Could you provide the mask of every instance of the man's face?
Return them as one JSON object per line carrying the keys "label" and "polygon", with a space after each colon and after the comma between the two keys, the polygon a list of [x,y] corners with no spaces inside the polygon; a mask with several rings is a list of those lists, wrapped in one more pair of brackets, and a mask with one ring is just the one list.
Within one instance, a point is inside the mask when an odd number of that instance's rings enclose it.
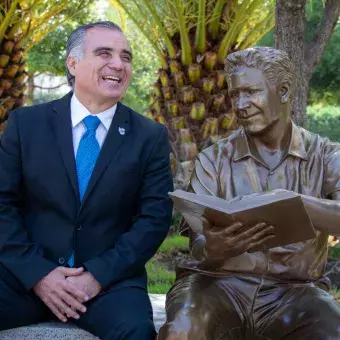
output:
{"label": "man's face", "polygon": [[229,94],[231,98],[232,107],[235,113],[239,123],[243,126],[247,133],[252,134],[260,134],[268,130],[275,122],[279,120],[281,115],[280,113],[281,99],[274,88],[269,86],[261,69],[241,67],[234,70],[236,71],[231,74],[228,84],[229,84]]}
{"label": "man's face", "polygon": [[132,57],[129,45],[125,37],[121,32],[115,30],[98,27],[90,29],[86,32],[84,58],[81,60],[71,57],[68,58],[68,64],[71,74],[75,76],[75,83],[74,87],[77,94],[81,96],[85,96],[89,99],[93,100],[100,104],[108,102],[117,102],[125,93],[130,82],[132,70]]}

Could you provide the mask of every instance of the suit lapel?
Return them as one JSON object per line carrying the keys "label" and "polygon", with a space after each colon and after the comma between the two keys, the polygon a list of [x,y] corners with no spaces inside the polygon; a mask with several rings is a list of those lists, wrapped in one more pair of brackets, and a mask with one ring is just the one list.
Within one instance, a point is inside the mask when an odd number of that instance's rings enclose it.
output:
{"label": "suit lapel", "polygon": [[118,102],[117,105],[117,109],[108,132],[107,136],[103,145],[96,164],[91,177],[86,191],[83,199],[82,204],[83,205],[96,184],[100,178],[107,168],[113,157],[117,152],[117,150],[121,147],[130,131],[130,116],[129,109],[122,104]]}
{"label": "suit lapel", "polygon": [[55,101],[53,109],[53,120],[54,130],[57,142],[59,146],[60,152],[71,184],[77,198],[79,202],[78,180],[77,179],[74,152],[72,133],[72,128],[70,107],[70,103],[72,95],[72,91],[64,97],[62,99]]}

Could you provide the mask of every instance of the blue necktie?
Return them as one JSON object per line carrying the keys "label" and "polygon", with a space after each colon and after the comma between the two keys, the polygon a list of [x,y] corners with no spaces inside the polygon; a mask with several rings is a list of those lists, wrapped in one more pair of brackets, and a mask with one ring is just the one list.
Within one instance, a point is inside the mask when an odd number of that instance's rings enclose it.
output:
{"label": "blue necktie", "polygon": [[[82,200],[84,196],[90,179],[98,157],[100,152],[100,147],[98,142],[96,138],[96,130],[99,126],[100,122],[99,118],[95,116],[88,116],[82,120],[86,127],[86,130],[81,139],[79,145],[76,156],[76,167],[78,180],[80,199]],[[71,267],[74,265],[74,252],[68,262]]]}
{"label": "blue necktie", "polygon": [[84,196],[86,189],[94,168],[100,151],[100,147],[98,142],[96,138],[96,130],[99,126],[100,122],[99,118],[95,116],[87,116],[83,121],[86,127],[86,131],[81,138],[76,156],[76,165],[78,180],[80,199],[82,200]]}

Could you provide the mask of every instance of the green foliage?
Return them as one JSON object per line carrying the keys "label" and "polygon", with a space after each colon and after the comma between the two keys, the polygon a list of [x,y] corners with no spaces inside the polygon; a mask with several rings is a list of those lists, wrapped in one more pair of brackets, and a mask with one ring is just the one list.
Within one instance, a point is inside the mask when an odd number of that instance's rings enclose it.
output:
{"label": "green foliage", "polygon": [[[324,5],[322,0],[311,0],[307,2],[306,11],[306,17],[305,38],[306,42],[310,42],[314,38],[319,24],[322,18],[323,12],[323,7]],[[274,47],[275,43],[274,34],[274,27],[265,35],[258,41],[257,46],[269,46]]]}
{"label": "green foliage", "polygon": [[330,248],[329,249],[329,258],[333,260],[340,260],[340,248],[339,246],[335,246]]}
{"label": "green foliage", "polygon": [[66,23],[50,33],[42,40],[37,44],[29,51],[27,60],[29,72],[34,73],[36,72],[41,73],[47,73],[55,75],[65,75],[65,70],[66,42],[69,35],[73,29],[73,25]]}
{"label": "green foliage", "polygon": [[314,105],[339,106],[340,104],[340,87],[339,89],[340,84],[335,84],[335,81],[332,81],[324,87],[323,88],[319,85],[314,83],[313,78],[312,80],[313,82],[310,91],[308,100],[308,104],[310,105]]}
{"label": "green foliage", "polygon": [[183,251],[187,250],[189,245],[189,239],[186,237],[181,236],[177,235],[173,235],[175,236],[168,237],[163,243],[160,248],[158,252],[160,254],[170,254],[174,252]]}
{"label": "green foliage", "polygon": [[328,106],[316,105],[307,107],[307,129],[318,134],[322,136],[327,137],[331,140],[340,142],[340,128],[339,130],[340,122],[340,107],[334,106]]}
{"label": "green foliage", "polygon": [[[339,70],[340,60],[340,23],[338,23],[333,32],[324,51],[322,59],[320,63],[314,72],[310,83],[308,104],[311,105],[319,104],[328,105],[340,105],[340,74]],[[321,0],[312,0],[308,2],[306,15],[307,19],[306,26],[306,41],[311,41],[314,37],[316,31],[320,22],[323,11],[323,4]],[[258,42],[257,46],[274,46],[274,30],[271,30]]]}
{"label": "green foliage", "polygon": [[315,71],[311,80],[311,84],[310,103],[326,103],[330,105],[340,105],[340,74],[339,70],[340,60],[340,23],[335,28],[333,33],[329,40],[320,63]]}
{"label": "green foliage", "polygon": [[[340,63],[340,23],[338,23],[333,32],[327,44],[321,61],[314,73],[310,83],[310,89],[309,104],[317,104],[340,105],[340,74],[338,70]],[[313,38],[314,34],[319,23],[320,22],[323,9],[323,3],[319,0],[313,0],[308,7],[307,15],[308,17],[308,24],[306,32],[307,37],[309,40]]]}
{"label": "green foliage", "polygon": [[65,75],[66,41],[73,30],[78,26],[98,20],[96,13],[92,5],[81,10],[73,17],[61,25],[51,32],[44,38],[30,49],[27,58],[29,73],[46,73],[58,76],[61,75]]}
{"label": "green foliage", "polygon": [[261,38],[257,43],[256,46],[264,46],[273,47],[275,46],[274,33],[274,29],[271,29],[268,33]]}
{"label": "green foliage", "polygon": [[150,293],[154,293],[163,294],[167,293],[175,281],[175,272],[166,267],[166,261],[164,261],[165,258],[170,259],[176,254],[181,251],[187,251],[189,243],[188,238],[176,235],[167,237],[159,249],[156,255],[147,263],[146,267],[148,275],[148,288]]}
{"label": "green foliage", "polygon": [[165,268],[165,266],[158,262],[154,258],[147,263],[146,267],[148,275],[148,289],[150,293],[161,294],[166,294],[173,284],[175,280],[175,273]]}
{"label": "green foliage", "polygon": [[156,79],[157,75],[156,71],[160,66],[159,61],[154,51],[145,37],[139,31],[134,24],[128,21],[127,24],[126,34],[133,53],[133,72],[131,82],[123,102],[135,110],[140,113],[144,112],[148,106],[149,91]]}

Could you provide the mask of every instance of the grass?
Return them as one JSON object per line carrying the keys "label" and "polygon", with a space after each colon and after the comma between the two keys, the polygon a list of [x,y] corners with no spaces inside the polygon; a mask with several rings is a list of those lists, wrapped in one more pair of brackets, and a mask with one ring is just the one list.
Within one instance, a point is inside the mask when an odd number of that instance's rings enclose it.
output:
{"label": "grass", "polygon": [[189,240],[187,237],[183,237],[178,235],[174,235],[174,236],[167,237],[161,246],[158,251],[158,254],[170,254],[174,252],[188,249],[189,244]]}
{"label": "grass", "polygon": [[148,288],[150,293],[161,294],[166,294],[173,284],[175,280],[175,272],[170,270],[158,259],[167,257],[170,258],[177,253],[188,249],[188,239],[181,236],[176,235],[167,237],[154,257],[147,263],[146,267],[148,275]]}
{"label": "grass", "polygon": [[329,257],[334,260],[340,260],[340,247],[337,246],[329,248]]}

